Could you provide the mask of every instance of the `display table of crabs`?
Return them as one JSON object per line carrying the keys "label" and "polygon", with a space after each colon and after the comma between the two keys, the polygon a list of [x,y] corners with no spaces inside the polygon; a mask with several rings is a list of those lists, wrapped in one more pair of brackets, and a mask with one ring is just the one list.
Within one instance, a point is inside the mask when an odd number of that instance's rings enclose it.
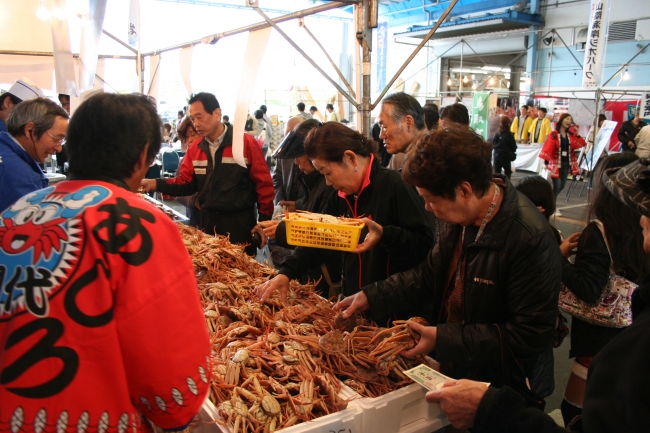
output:
{"label": "display table of crabs", "polygon": [[380,328],[358,316],[343,321],[332,309],[333,303],[321,297],[312,284],[302,285],[293,280],[285,303],[275,294],[262,305],[252,291],[253,287],[274,274],[273,270],[250,259],[240,246],[230,244],[226,238],[209,236],[184,226],[181,231],[197,271],[200,295],[212,344],[212,377],[210,398],[217,408],[223,424],[228,426],[234,431],[270,432],[344,409],[349,401],[340,397],[342,382],[364,397],[378,397],[413,382],[401,372],[421,363],[422,359],[409,360],[398,356],[400,352],[414,346],[420,336],[411,334],[405,321],[395,322],[393,328]]}

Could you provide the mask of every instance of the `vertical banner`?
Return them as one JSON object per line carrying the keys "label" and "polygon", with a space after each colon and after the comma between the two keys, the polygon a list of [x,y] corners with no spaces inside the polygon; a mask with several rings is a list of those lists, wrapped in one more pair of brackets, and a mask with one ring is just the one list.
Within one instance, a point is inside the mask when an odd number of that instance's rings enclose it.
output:
{"label": "vertical banner", "polygon": [[189,96],[192,94],[191,76],[192,70],[192,61],[193,47],[188,47],[180,50],[179,57],[179,66],[182,79]]}
{"label": "vertical banner", "polygon": [[88,20],[87,25],[81,27],[80,60],[79,83],[79,93],[93,88],[95,79],[96,68],[98,56],[98,45],[102,32],[106,6],[107,0],[94,0],[88,2],[89,10],[87,18]]}
{"label": "vertical banner", "polygon": [[650,119],[650,91],[644,91],[642,97],[642,103],[640,117],[644,119]]}
{"label": "vertical banner", "polygon": [[128,35],[128,42],[130,46],[136,47],[139,38],[140,28],[140,15],[139,0],[130,0],[129,22]]}
{"label": "vertical banner", "polygon": [[487,122],[489,111],[489,104],[490,92],[474,92],[473,99],[470,127],[485,140],[487,140]]}
{"label": "vertical banner", "polygon": [[382,92],[386,84],[386,70],[387,56],[388,34],[388,25],[385,21],[379,23],[377,30],[377,69],[376,92]]}
{"label": "vertical banner", "polygon": [[249,110],[251,96],[254,89],[257,73],[271,33],[272,27],[249,32],[248,41],[244,59],[243,76],[242,76],[239,88],[233,128],[233,157],[236,163],[243,167],[246,167],[243,144],[245,131],[244,128]]}
{"label": "vertical banner", "polygon": [[[78,96],[73,57],[71,50],[69,27],[67,16],[63,16],[59,19],[56,14],[51,14],[51,24],[54,66],[55,71],[56,89],[56,93]],[[54,0],[54,7],[64,10],[65,0]]]}
{"label": "vertical banner", "polygon": [[582,89],[595,89],[600,85],[602,69],[603,58],[607,33],[608,21],[607,13],[609,6],[609,0],[591,0],[590,18],[583,64]]}

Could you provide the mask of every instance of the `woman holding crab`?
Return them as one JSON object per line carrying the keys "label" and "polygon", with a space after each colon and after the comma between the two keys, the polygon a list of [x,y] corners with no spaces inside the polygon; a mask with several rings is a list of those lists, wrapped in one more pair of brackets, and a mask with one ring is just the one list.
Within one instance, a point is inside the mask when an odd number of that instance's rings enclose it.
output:
{"label": "woman holding crab", "polygon": [[[406,271],[422,261],[433,244],[433,235],[423,207],[414,189],[405,183],[397,172],[381,167],[376,155],[377,149],[376,143],[344,125],[334,122],[328,122],[311,130],[305,140],[305,151],[315,168],[325,176],[326,183],[336,189],[338,194],[332,194],[325,206],[323,213],[339,217],[362,218],[366,226],[374,229],[362,232],[361,238],[366,240],[352,252],[340,252],[315,248],[297,247],[291,255],[285,258],[279,271],[279,275],[256,288],[256,292],[263,302],[278,289],[282,297],[286,297],[290,279],[298,278],[307,270],[339,258],[343,263],[342,293],[347,296],[353,295],[363,286],[384,279],[397,272]],[[384,325],[389,318],[407,318],[413,316],[426,316],[431,307],[420,305],[405,305],[400,310],[396,309],[381,315],[371,314],[374,321]]]}

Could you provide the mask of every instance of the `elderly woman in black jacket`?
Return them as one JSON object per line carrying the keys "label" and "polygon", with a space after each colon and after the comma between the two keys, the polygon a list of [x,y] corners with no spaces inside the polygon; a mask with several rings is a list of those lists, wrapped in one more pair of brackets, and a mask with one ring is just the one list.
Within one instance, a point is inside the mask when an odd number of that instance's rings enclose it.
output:
{"label": "elderly woman in black jacket", "polygon": [[509,384],[523,390],[528,377],[534,391],[546,384],[536,380],[553,374],[552,339],[558,309],[557,305],[561,273],[561,257],[554,234],[542,214],[503,177],[493,177],[490,162],[491,146],[470,130],[450,129],[431,132],[411,147],[403,173],[405,180],[415,185],[425,201],[427,209],[435,214],[439,221],[435,247],[423,263],[411,270],[393,275],[389,279],[364,286],[357,295],[345,299],[339,304],[346,318],[356,311],[370,310],[374,314],[383,315],[390,310],[401,306],[433,301],[433,326],[425,327],[409,321],[411,328],[422,335],[419,345],[403,354],[408,357],[435,351],[435,359],[441,363],[441,372],[455,378],[469,378],[501,385]]}
{"label": "elderly woman in black jacket", "polygon": [[[285,296],[291,279],[297,278],[307,270],[338,257],[343,261],[342,293],[348,297],[364,286],[415,266],[425,258],[433,243],[433,235],[420,200],[413,188],[406,184],[397,172],[381,167],[376,156],[377,148],[376,143],[344,125],[334,122],[328,122],[312,130],[305,140],[306,153],[314,165],[337,192],[329,198],[323,212],[331,215],[364,218],[367,227],[371,228],[370,236],[352,252],[345,252],[303,247],[297,247],[292,254],[284,259],[278,276],[254,289],[263,302],[277,289]],[[422,303],[384,310],[380,315],[371,314],[376,323],[384,324],[391,318],[406,318],[416,315],[428,315],[430,309]],[[369,232],[364,229],[361,239]],[[381,225],[380,233],[374,230]]]}
{"label": "elderly woman in black jacket", "polygon": [[[650,277],[646,276],[632,296],[632,309],[633,323],[606,344],[590,364],[582,418],[577,419],[566,429],[557,425],[553,419],[541,411],[525,407],[522,399],[509,387],[498,389],[477,382],[465,380],[447,382],[442,389],[426,393],[427,402],[437,402],[455,428],[471,428],[474,433],[558,433],[569,431],[579,431],[591,433],[646,433],[650,424],[650,400],[647,393],[650,388],[650,287]],[[644,251],[650,254],[650,159],[642,159],[622,168],[609,169],[603,175],[602,179],[607,189],[622,202],[640,214],[639,224],[643,229],[642,235]]]}

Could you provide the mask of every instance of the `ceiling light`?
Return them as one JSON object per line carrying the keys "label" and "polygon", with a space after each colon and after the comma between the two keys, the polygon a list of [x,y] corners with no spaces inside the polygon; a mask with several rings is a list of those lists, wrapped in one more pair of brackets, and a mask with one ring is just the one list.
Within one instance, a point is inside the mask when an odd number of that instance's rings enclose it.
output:
{"label": "ceiling light", "polygon": [[491,77],[489,80],[489,85],[492,86],[494,85],[494,77]]}
{"label": "ceiling light", "polygon": [[472,89],[475,90],[477,89],[477,87],[476,83],[473,83],[472,85]]}
{"label": "ceiling light", "polygon": [[627,80],[626,81],[630,79],[630,75],[627,68],[626,68],[624,73],[623,76],[623,80]]}
{"label": "ceiling light", "polygon": [[40,5],[36,12],[37,17],[41,20],[45,21],[50,19],[50,14],[45,4],[45,0],[40,0]]}
{"label": "ceiling light", "polygon": [[466,74],[463,79],[463,83],[467,84],[469,81],[468,77]]}
{"label": "ceiling light", "polygon": [[450,77],[449,77],[447,81],[447,85],[450,86],[452,85],[452,81]]}

